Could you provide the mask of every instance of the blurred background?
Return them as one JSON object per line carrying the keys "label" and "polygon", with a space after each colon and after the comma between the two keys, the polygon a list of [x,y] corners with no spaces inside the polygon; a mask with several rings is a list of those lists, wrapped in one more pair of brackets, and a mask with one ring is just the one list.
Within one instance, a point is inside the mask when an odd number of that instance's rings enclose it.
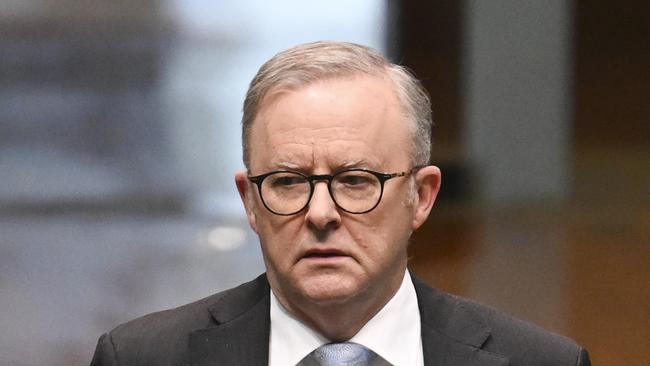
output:
{"label": "blurred background", "polygon": [[257,240],[248,227],[232,178],[241,166],[240,127],[241,107],[248,82],[262,63],[276,52],[298,43],[322,39],[345,40],[370,45],[415,71],[431,93],[435,120],[433,161],[443,169],[443,192],[427,224],[415,234],[411,248],[411,269],[431,285],[484,302],[577,340],[590,350],[595,365],[650,365],[650,167],[650,61],[648,3],[640,0],[619,1],[441,1],[331,0],[327,2],[277,1],[220,2],[204,0],[1,0],[0,5],[0,347],[0,365],[88,365],[100,334],[133,317],[186,303],[255,277],[263,270]]}

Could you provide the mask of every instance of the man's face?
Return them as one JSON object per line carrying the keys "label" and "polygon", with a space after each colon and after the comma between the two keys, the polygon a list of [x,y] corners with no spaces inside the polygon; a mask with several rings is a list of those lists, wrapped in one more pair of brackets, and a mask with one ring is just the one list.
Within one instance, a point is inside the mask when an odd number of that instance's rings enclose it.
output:
{"label": "man's face", "polygon": [[[275,293],[283,304],[291,309],[307,304],[330,305],[376,296],[389,297],[401,283],[407,260],[407,243],[412,230],[422,222],[415,219],[410,177],[393,178],[385,183],[383,198],[373,211],[363,214],[350,214],[338,209],[329,194],[326,181],[317,181],[310,203],[303,211],[291,216],[277,216],[263,206],[255,186],[245,180],[245,172],[240,172],[236,181],[246,205],[250,223],[260,238],[268,279]],[[412,168],[410,160],[411,142],[406,121],[390,81],[369,76],[322,80],[293,90],[272,94],[266,97],[254,121],[250,137],[250,176],[278,170],[290,170],[308,174],[333,174],[345,168],[360,168],[389,173],[407,171]]]}

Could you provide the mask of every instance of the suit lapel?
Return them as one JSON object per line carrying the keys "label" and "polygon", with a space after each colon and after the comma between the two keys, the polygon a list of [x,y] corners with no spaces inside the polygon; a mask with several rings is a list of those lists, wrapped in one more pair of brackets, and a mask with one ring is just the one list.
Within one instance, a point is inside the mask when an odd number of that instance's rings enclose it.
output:
{"label": "suit lapel", "polygon": [[237,365],[268,365],[268,350],[270,318],[269,313],[270,301],[268,284],[264,276],[260,276],[256,280],[224,294],[222,298],[210,307],[209,310],[216,324],[208,328],[196,330],[190,334],[190,348],[191,366],[213,366],[218,364]]}
{"label": "suit lapel", "polygon": [[430,327],[423,324],[422,329],[424,365],[429,366],[505,366],[509,364],[508,359],[502,357],[450,338],[446,335],[438,332]]}
{"label": "suit lapel", "polygon": [[421,328],[423,344],[424,362],[426,366],[506,366],[509,362],[507,358],[482,350],[483,345],[490,335],[490,329],[479,315],[462,306],[451,296],[434,290],[412,275],[413,280],[416,290],[421,319]]}

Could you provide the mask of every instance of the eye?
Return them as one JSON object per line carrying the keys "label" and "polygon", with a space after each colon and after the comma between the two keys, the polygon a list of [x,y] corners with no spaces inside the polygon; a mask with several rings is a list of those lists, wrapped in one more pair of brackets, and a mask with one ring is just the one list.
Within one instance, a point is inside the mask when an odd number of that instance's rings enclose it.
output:
{"label": "eye", "polygon": [[338,182],[347,186],[352,187],[357,187],[365,185],[371,183],[371,179],[367,175],[351,173],[350,174],[346,174],[337,178]]}
{"label": "eye", "polygon": [[282,175],[275,177],[271,177],[271,185],[274,187],[290,187],[305,183],[305,179],[303,177],[296,175]]}

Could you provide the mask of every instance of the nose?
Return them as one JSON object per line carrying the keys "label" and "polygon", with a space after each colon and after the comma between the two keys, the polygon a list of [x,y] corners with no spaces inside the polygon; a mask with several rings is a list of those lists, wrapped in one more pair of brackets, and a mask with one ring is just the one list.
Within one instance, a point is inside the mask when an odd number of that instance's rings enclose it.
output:
{"label": "nose", "polygon": [[329,192],[326,181],[319,181],[314,183],[314,191],[310,201],[306,215],[307,222],[315,228],[321,231],[338,227],[341,219],[339,212]]}

